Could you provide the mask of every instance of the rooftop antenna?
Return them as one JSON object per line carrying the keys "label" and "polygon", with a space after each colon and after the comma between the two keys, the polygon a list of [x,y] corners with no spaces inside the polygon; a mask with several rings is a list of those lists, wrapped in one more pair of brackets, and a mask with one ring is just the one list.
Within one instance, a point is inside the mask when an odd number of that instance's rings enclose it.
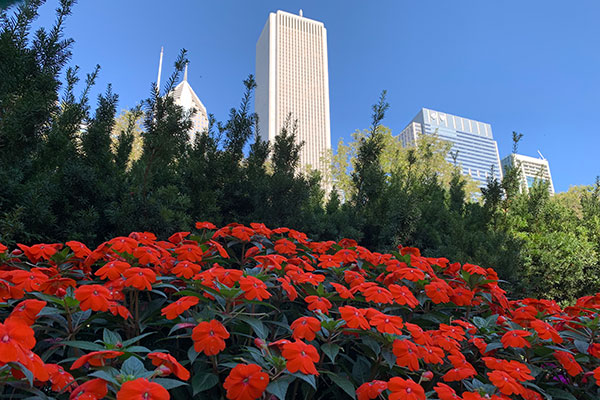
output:
{"label": "rooftop antenna", "polygon": [[164,49],[161,45],[161,50],[159,64],[158,75],[156,87],[158,92],[160,93],[160,84],[162,68],[163,56],[163,51]]}
{"label": "rooftop antenna", "polygon": [[542,160],[547,160],[545,158],[539,150],[537,150],[537,151],[540,156]]}
{"label": "rooftop antenna", "polygon": [[302,17],[303,17],[303,11],[301,8],[299,11],[299,16]]}
{"label": "rooftop antenna", "polygon": [[188,63],[185,64],[184,76],[183,81],[187,82],[188,76]]}

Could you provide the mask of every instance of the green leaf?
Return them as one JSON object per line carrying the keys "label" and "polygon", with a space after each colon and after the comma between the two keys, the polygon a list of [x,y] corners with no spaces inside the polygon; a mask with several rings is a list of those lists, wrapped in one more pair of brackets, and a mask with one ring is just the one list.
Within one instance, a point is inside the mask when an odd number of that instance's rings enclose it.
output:
{"label": "green leaf", "polygon": [[18,362],[12,362],[8,364],[14,366],[18,369],[23,372],[23,373],[27,379],[31,387],[33,387],[33,383],[34,377],[33,373],[22,364]]}
{"label": "green leaf", "polygon": [[182,386],[187,385],[187,383],[173,379],[163,378],[156,378],[152,381],[159,384],[166,389],[169,390]]}
{"label": "green leaf", "polygon": [[503,344],[500,342],[495,342],[488,344],[485,351],[487,353],[491,351],[503,348]]}
{"label": "green leaf", "polygon": [[103,333],[103,341],[105,345],[115,345],[122,342],[122,340],[121,336],[117,333],[113,332],[106,328],[104,328]]}
{"label": "green leaf", "polygon": [[251,326],[255,333],[259,338],[264,339],[268,336],[268,331],[264,324],[258,319],[252,317],[246,316],[240,316],[239,319],[245,322],[249,325]]}
{"label": "green leaf", "polygon": [[135,356],[131,356],[124,362],[122,366],[121,371],[124,375],[131,375],[137,377],[147,371],[144,366],[142,362]]}
{"label": "green leaf", "polygon": [[194,346],[191,346],[188,350],[187,354],[188,358],[192,364],[193,364],[196,358],[198,357],[199,353],[195,351]]}
{"label": "green leaf", "polygon": [[103,379],[116,385],[120,385],[119,384],[113,375],[106,371],[102,370],[96,370],[88,375]]}
{"label": "green leaf", "polygon": [[338,354],[340,350],[340,346],[336,344],[330,343],[326,343],[322,345],[321,346],[321,350],[322,350],[324,354],[326,354],[331,361],[331,362],[335,362],[335,359]]}
{"label": "green leaf", "polygon": [[365,357],[359,356],[352,366],[352,375],[357,382],[366,382],[369,377],[371,366],[371,364]]}
{"label": "green leaf", "polygon": [[316,383],[315,376],[313,375],[307,375],[299,372],[293,373],[286,372],[286,374],[291,375],[300,379],[306,382],[316,390]]}
{"label": "green leaf", "polygon": [[328,374],[332,381],[353,399],[357,398],[356,397],[356,389],[352,382],[347,378],[349,377],[343,377],[333,374]]}
{"label": "green leaf", "polygon": [[148,336],[154,334],[154,332],[148,332],[127,340],[122,343],[124,347],[126,347],[138,341],[143,338]]}
{"label": "green leaf", "polygon": [[217,375],[210,373],[198,373],[193,376],[192,382],[193,396],[199,393],[210,389],[216,385],[220,381]]}
{"label": "green leaf", "polygon": [[377,341],[370,336],[366,335],[364,335],[361,339],[363,343],[371,349],[376,357],[380,355],[381,347]]}
{"label": "green leaf", "polygon": [[583,354],[589,354],[588,351],[589,343],[581,341],[582,340],[574,340],[574,344],[578,351]]}
{"label": "green leaf", "polygon": [[62,341],[60,343],[68,346],[86,350],[97,351],[105,350],[105,347],[95,343],[83,341]]}
{"label": "green leaf", "polygon": [[83,324],[90,317],[92,313],[92,309],[89,309],[85,311],[80,311],[75,313],[72,315],[72,319],[73,327],[76,328]]}
{"label": "green leaf", "polygon": [[295,377],[288,375],[283,375],[276,380],[270,383],[269,384],[266,389],[267,391],[281,400],[285,400],[286,394],[289,386],[295,379]]}
{"label": "green leaf", "polygon": [[549,388],[545,390],[547,391],[546,392],[551,395],[553,399],[574,400],[578,400],[575,396],[570,393],[560,389],[553,388]]}

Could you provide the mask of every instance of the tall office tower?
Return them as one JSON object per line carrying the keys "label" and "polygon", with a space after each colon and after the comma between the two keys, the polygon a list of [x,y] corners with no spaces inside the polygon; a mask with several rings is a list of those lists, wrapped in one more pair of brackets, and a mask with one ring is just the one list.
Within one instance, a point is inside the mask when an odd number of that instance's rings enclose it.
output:
{"label": "tall office tower", "polygon": [[184,110],[189,111],[193,109],[197,110],[191,119],[193,124],[189,134],[191,142],[193,141],[197,132],[201,132],[207,130],[209,125],[207,112],[205,107],[196,94],[188,82],[188,70],[186,64],[183,81],[176,86],[172,93],[175,103],[184,108]]}
{"label": "tall office tower", "polygon": [[518,168],[520,173],[520,192],[528,192],[536,180],[546,182],[548,182],[550,195],[554,195],[554,189],[548,161],[544,158],[538,158],[517,154],[511,154],[502,159],[501,164],[505,175],[508,168]]}
{"label": "tall office tower", "polygon": [[496,142],[493,138],[491,125],[489,124],[433,110],[422,108],[404,130],[398,135],[404,147],[418,145],[418,138],[420,134],[435,135],[440,139],[450,142],[453,146],[446,158],[449,162],[454,162],[451,153],[457,154],[457,163],[461,166],[463,175],[469,175],[478,183],[479,187],[485,187],[492,171],[495,178],[502,180],[502,171]]}
{"label": "tall office tower", "polygon": [[324,172],[326,166],[322,164],[321,159],[327,149],[331,149],[327,45],[326,30],[323,23],[303,17],[302,11],[297,15],[281,11],[270,14],[256,45],[256,79],[255,110],[259,118],[259,132],[262,139],[272,141],[280,132],[290,114],[292,123],[297,120],[297,140],[304,143],[300,156],[300,165],[303,169],[306,165]]}

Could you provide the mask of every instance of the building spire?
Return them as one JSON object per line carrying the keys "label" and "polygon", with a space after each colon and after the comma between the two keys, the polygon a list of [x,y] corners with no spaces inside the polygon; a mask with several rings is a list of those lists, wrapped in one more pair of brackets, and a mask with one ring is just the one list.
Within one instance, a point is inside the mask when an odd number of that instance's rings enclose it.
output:
{"label": "building spire", "polygon": [[159,64],[158,75],[156,87],[158,92],[160,93],[160,84],[162,68],[163,56],[163,52],[164,48],[161,46],[161,50]]}
{"label": "building spire", "polygon": [[188,63],[185,64],[184,76],[183,81],[187,82],[188,72]]}

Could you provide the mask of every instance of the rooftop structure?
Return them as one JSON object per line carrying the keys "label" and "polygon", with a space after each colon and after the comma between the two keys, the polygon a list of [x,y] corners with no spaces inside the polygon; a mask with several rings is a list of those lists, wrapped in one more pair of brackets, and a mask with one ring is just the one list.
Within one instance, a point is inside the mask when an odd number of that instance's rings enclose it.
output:
{"label": "rooftop structure", "polygon": [[501,164],[505,174],[508,168],[518,168],[520,172],[520,191],[528,192],[531,187],[538,181],[547,182],[550,195],[554,195],[554,189],[548,161],[544,157],[538,158],[513,153],[502,159]]}

